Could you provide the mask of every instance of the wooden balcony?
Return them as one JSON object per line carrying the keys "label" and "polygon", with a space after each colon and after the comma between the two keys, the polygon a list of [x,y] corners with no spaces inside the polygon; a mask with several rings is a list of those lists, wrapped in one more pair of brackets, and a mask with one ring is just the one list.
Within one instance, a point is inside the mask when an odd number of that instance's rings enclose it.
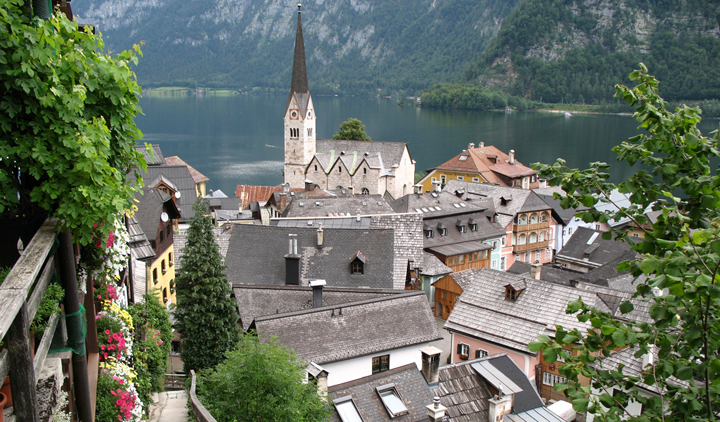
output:
{"label": "wooden balcony", "polygon": [[541,241],[543,242],[538,242],[520,245],[513,245],[513,253],[519,253],[524,252],[530,250],[544,249],[549,247],[551,241]]}
{"label": "wooden balcony", "polygon": [[538,222],[540,223],[520,225],[516,224],[513,225],[513,232],[517,233],[522,232],[534,231],[546,229],[550,228],[550,222]]}

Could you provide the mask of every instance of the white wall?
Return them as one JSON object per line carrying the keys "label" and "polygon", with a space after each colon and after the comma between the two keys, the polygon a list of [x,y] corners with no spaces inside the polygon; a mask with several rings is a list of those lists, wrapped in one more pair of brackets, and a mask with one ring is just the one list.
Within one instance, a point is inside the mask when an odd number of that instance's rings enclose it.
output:
{"label": "white wall", "polygon": [[372,375],[372,358],[378,356],[390,354],[389,369],[393,369],[411,363],[415,363],[419,370],[421,369],[421,354],[420,350],[428,346],[430,343],[422,343],[416,345],[400,348],[359,357],[320,365],[328,372],[328,386],[331,386],[355,380],[367,376]]}

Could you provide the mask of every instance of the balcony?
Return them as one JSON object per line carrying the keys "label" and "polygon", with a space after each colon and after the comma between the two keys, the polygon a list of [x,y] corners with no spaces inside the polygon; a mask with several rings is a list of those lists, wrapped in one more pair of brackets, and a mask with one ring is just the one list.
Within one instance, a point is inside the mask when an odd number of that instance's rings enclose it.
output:
{"label": "balcony", "polygon": [[550,222],[540,222],[538,223],[521,225],[515,224],[513,226],[513,232],[517,233],[520,232],[524,232],[541,230],[550,228]]}
{"label": "balcony", "polygon": [[531,243],[520,245],[513,245],[513,253],[519,253],[524,252],[530,250],[544,249],[550,247],[550,241],[542,241],[540,242]]}

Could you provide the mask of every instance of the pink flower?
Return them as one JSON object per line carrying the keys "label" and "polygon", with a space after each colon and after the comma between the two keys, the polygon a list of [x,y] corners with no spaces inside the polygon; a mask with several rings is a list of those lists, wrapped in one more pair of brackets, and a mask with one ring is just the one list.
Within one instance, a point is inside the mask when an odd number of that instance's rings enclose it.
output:
{"label": "pink flower", "polygon": [[106,246],[106,248],[107,248],[111,247],[114,241],[114,233],[111,231],[110,231],[108,239]]}
{"label": "pink flower", "polygon": [[98,299],[101,299],[103,297],[100,295],[98,295]]}
{"label": "pink flower", "polygon": [[162,340],[158,340],[157,343],[158,347],[159,346],[163,344],[163,341]]}
{"label": "pink flower", "polygon": [[110,331],[111,330],[107,329],[105,330],[105,334],[110,335]]}

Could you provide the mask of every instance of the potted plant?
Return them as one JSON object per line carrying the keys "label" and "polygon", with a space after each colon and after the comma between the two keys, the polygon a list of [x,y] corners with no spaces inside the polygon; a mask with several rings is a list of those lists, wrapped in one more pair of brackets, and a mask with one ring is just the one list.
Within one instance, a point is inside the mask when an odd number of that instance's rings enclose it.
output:
{"label": "potted plant", "polygon": [[7,396],[2,392],[0,392],[0,422],[3,422],[4,418],[2,409],[4,409],[7,401]]}
{"label": "potted plant", "polygon": [[468,354],[460,354],[459,356],[461,360],[468,360],[469,356]]}

